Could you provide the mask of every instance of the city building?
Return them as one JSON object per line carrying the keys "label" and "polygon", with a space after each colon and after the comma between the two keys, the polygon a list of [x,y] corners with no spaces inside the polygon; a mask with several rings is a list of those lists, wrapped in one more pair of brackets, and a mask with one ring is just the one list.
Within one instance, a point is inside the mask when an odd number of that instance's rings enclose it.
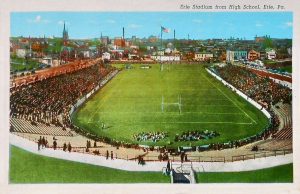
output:
{"label": "city building", "polygon": [[104,52],[102,55],[102,60],[108,60],[108,62],[111,58],[111,54],[107,52]]}
{"label": "city building", "polygon": [[209,60],[213,58],[213,54],[212,53],[204,52],[196,52],[194,58],[195,61],[205,61]]}
{"label": "city building", "polygon": [[248,53],[248,60],[253,61],[254,61],[260,58],[260,53],[254,50],[250,50]]}
{"label": "city building", "polygon": [[266,51],[266,55],[267,59],[272,60],[270,59],[275,59],[276,57],[276,51],[275,50],[271,48],[267,48]]}
{"label": "city building", "polygon": [[226,55],[226,60],[229,62],[236,61],[240,60],[247,59],[247,51],[241,50],[237,50],[233,51],[227,50],[226,53],[227,57]]}
{"label": "city building", "polygon": [[100,41],[104,46],[107,46],[109,43],[109,37],[107,36],[101,36]]}
{"label": "city building", "polygon": [[234,60],[234,51],[227,50],[226,53],[226,61],[231,62],[235,61]]}
{"label": "city building", "polygon": [[17,57],[21,58],[25,58],[25,57],[27,53],[27,52],[25,48],[18,48],[17,50],[16,48],[16,53]]}
{"label": "city building", "polygon": [[125,40],[121,37],[115,37],[114,40],[114,45],[118,47],[124,47],[125,45]]}

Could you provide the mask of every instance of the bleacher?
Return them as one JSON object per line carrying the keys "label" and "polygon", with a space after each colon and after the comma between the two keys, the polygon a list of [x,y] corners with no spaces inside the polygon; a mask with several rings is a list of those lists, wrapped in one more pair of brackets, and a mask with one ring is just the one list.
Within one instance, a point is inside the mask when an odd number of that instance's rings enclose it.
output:
{"label": "bleacher", "polygon": [[[266,140],[255,143],[256,146],[258,146],[258,149],[261,150],[269,151],[276,150],[292,149],[292,141],[285,139],[270,139]],[[250,146],[248,147],[251,148],[254,146],[254,145]]]}
{"label": "bleacher", "polygon": [[58,127],[53,125],[48,125],[40,123],[38,123],[32,124],[31,121],[15,118],[10,118],[10,121],[11,127],[10,131],[13,132],[27,133],[44,135],[59,136],[73,136],[73,133],[68,129],[63,129],[62,127]]}
{"label": "bleacher", "polygon": [[290,104],[279,104],[277,109],[276,110],[281,118],[282,124],[282,128],[276,133],[272,136],[275,139],[281,140],[288,139],[292,139],[293,135],[292,120],[292,108]]}
{"label": "bleacher", "polygon": [[273,136],[274,139],[282,140],[287,139],[292,139],[293,137],[293,132],[292,127],[286,127],[282,129],[275,134]]}

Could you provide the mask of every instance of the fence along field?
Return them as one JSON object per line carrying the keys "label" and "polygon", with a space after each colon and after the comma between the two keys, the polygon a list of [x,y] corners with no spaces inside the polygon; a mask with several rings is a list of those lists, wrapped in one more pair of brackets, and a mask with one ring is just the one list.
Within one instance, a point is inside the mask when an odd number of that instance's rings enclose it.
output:
{"label": "fence along field", "polygon": [[[159,64],[151,64],[151,68],[147,69],[143,68],[138,64],[134,64],[132,69],[124,69],[103,88],[86,102],[73,116],[73,120],[75,124],[93,133],[111,138],[128,142],[133,142],[145,145],[167,145],[176,146],[183,145],[187,146],[194,145],[202,145],[214,142],[227,142],[231,140],[236,140],[253,135],[263,130],[268,124],[268,119],[258,110],[228,88],[224,86],[206,72],[204,67],[200,65],[187,65],[179,64],[166,66],[162,72]],[[179,135],[185,131],[193,131],[195,130],[202,130],[217,131],[221,135],[211,139],[196,141],[188,141],[174,142],[175,134]],[[132,135],[144,132],[158,132],[156,131],[167,132],[169,137],[157,142],[147,141],[136,141]]]}

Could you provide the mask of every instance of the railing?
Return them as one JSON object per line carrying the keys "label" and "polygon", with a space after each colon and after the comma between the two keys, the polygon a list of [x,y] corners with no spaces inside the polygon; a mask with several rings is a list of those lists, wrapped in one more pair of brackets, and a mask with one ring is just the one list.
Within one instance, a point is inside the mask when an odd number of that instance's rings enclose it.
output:
{"label": "railing", "polygon": [[[180,155],[176,155],[176,156],[168,154],[168,158],[161,159],[157,156],[149,156],[147,152],[143,154],[130,156],[128,155],[124,156],[118,155],[115,151],[113,155],[113,159],[120,159],[128,161],[138,161],[139,156],[141,156],[145,162],[166,162],[169,160],[172,162],[182,162],[187,164],[191,164],[197,162],[221,162],[225,163],[228,162],[243,161],[253,159],[264,158],[272,156],[277,156],[289,154],[293,153],[293,149],[281,149],[283,150],[260,151],[254,153],[248,154],[244,154],[232,156],[226,156],[228,157],[222,156],[193,156],[187,155],[187,157],[182,161]],[[100,151],[99,148],[104,148],[101,146],[92,147],[88,149],[88,151],[86,147],[77,147],[73,146],[71,151],[74,152],[94,155],[97,156],[107,157],[106,151]],[[29,136],[31,135],[27,135],[20,133],[14,134],[24,138],[37,143],[38,138],[33,138]],[[57,145],[56,150],[63,150],[63,147]],[[109,153],[108,158],[111,159],[111,153]],[[49,146],[46,148],[53,148],[53,146]],[[65,151],[68,152],[68,150]]]}
{"label": "railing", "polygon": [[285,149],[281,150],[275,150],[266,152],[262,152],[250,154],[241,155],[233,156],[231,158],[231,162],[237,161],[241,161],[242,159],[242,161],[251,159],[264,158],[272,156],[286,155],[287,154],[293,153],[292,149]]}

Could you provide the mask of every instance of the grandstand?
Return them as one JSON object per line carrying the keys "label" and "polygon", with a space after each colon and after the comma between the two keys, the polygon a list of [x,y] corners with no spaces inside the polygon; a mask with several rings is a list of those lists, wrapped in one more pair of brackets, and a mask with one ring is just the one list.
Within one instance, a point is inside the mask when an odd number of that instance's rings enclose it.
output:
{"label": "grandstand", "polygon": [[11,118],[10,121],[11,127],[10,132],[26,133],[33,134],[45,135],[58,136],[73,136],[73,134],[70,129],[66,129],[52,125],[48,125],[41,123],[33,123],[29,121],[21,119],[15,118]]}
{"label": "grandstand", "polygon": [[292,125],[292,109],[291,105],[287,104],[279,103],[275,106],[274,111],[275,112],[276,112],[279,117],[280,121],[280,125],[277,134],[276,132],[273,136],[274,139],[284,140],[285,139],[289,139],[291,140],[293,136]]}

